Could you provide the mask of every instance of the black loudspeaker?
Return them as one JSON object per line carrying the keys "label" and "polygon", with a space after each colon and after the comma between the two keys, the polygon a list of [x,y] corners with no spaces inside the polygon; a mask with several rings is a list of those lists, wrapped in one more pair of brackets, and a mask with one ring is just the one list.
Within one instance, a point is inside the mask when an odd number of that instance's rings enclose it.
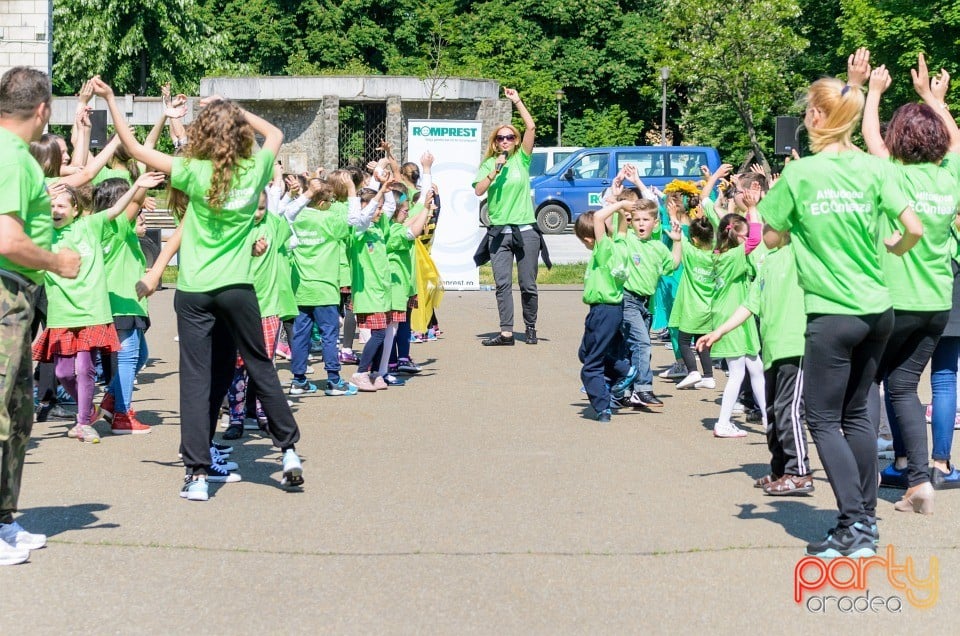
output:
{"label": "black loudspeaker", "polygon": [[775,155],[784,156],[789,156],[795,148],[799,153],[799,137],[800,119],[796,117],[781,116],[776,117],[775,136]]}
{"label": "black loudspeaker", "polygon": [[89,113],[91,126],[90,148],[102,149],[107,143],[107,110],[94,110]]}
{"label": "black loudspeaker", "polygon": [[159,256],[162,246],[162,237],[160,228],[146,229],[146,235],[139,239],[141,248],[145,255],[147,268],[151,268]]}

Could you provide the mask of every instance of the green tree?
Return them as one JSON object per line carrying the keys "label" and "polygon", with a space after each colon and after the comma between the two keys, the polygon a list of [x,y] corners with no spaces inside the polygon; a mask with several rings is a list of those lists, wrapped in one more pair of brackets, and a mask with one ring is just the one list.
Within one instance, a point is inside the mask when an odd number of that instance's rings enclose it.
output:
{"label": "green tree", "polygon": [[582,116],[569,122],[563,130],[563,141],[565,145],[590,146],[619,145],[635,145],[639,144],[644,125],[642,121],[636,121],[620,106],[615,104],[598,111],[588,108],[584,110]]}
{"label": "green tree", "polygon": [[[761,0],[737,0],[722,4],[709,0],[667,0],[664,18],[666,29],[662,34],[660,50],[664,63],[672,68],[675,81],[685,84],[688,91],[687,103],[683,107],[683,122],[702,117],[717,106],[725,106],[733,111],[741,121],[747,145],[759,162],[766,163],[761,130],[769,125],[777,107],[790,101],[794,91],[803,81],[789,71],[789,65],[808,43],[793,31],[789,23],[800,15],[796,0],[769,2]],[[692,131],[699,131],[699,126],[687,126]],[[710,126],[717,132],[724,127]]]}
{"label": "green tree", "polygon": [[175,3],[162,0],[58,0],[53,11],[54,89],[59,94],[73,94],[86,78],[98,73],[119,92],[136,92],[142,94],[167,81],[172,81],[178,90],[195,93],[199,87],[199,80],[207,69],[215,66],[222,51],[226,37],[223,33],[214,33],[209,18],[195,0],[179,0]]}

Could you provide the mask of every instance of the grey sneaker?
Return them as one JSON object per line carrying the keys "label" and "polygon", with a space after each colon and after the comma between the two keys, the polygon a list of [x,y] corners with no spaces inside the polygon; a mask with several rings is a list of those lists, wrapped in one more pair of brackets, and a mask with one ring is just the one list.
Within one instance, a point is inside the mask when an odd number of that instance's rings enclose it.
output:
{"label": "grey sneaker", "polygon": [[687,377],[688,371],[683,361],[681,360],[677,360],[672,367],[658,374],[658,377],[665,379],[678,379]]}

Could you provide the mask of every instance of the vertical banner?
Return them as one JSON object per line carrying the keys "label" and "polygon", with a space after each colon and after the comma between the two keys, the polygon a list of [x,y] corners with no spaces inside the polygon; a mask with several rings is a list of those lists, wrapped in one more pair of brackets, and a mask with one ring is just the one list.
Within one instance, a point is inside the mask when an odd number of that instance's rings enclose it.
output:
{"label": "vertical banner", "polygon": [[481,121],[433,120],[408,120],[406,160],[419,164],[422,153],[429,151],[435,159],[432,169],[433,180],[438,186],[441,202],[441,209],[431,253],[444,282],[444,288],[450,290],[479,290],[479,271],[473,261],[473,255],[485,231],[479,224],[479,202],[471,185],[480,163],[483,141],[481,137]]}

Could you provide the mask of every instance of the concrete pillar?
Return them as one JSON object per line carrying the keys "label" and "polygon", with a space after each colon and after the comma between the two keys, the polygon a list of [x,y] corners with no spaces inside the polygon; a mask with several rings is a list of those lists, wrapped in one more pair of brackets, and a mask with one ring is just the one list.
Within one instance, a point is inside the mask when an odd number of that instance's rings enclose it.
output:
{"label": "concrete pillar", "polygon": [[406,157],[405,141],[406,137],[403,122],[403,117],[402,102],[400,96],[396,95],[389,95],[386,100],[385,138],[391,144],[394,151],[394,156],[401,161]]}
{"label": "concrete pillar", "polygon": [[326,95],[323,99],[322,114],[323,130],[321,163],[329,171],[339,168],[339,106],[340,100],[338,96]]}
{"label": "concrete pillar", "polygon": [[501,125],[511,122],[512,114],[512,103],[506,99],[496,99],[488,98],[481,101],[477,114],[477,119],[482,122],[482,129],[481,133],[483,141],[481,152],[481,159],[487,148],[487,140],[491,132]]}

